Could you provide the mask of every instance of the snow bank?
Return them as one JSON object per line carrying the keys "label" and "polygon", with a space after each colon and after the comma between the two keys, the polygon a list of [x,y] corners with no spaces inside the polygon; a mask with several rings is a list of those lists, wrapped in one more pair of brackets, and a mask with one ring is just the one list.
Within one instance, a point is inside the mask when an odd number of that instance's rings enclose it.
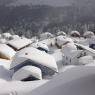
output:
{"label": "snow bank", "polygon": [[62,73],[57,76],[47,83],[40,87],[36,89],[27,95],[39,95],[37,94],[42,95],[94,95],[95,91],[95,67],[77,67],[75,68],[69,69],[69,70]]}
{"label": "snow bank", "polygon": [[77,67],[74,65],[66,65],[68,66],[64,66],[63,70],[61,71],[64,72],[70,69],[75,68]]}
{"label": "snow bank", "polygon": [[[4,83],[4,80],[0,80],[3,82],[0,82],[0,95],[28,95],[28,93],[39,87],[40,87],[48,82],[50,80],[43,80],[31,81],[27,82],[15,81],[6,82],[6,80]],[[3,89],[2,90],[2,88],[3,88]]]}

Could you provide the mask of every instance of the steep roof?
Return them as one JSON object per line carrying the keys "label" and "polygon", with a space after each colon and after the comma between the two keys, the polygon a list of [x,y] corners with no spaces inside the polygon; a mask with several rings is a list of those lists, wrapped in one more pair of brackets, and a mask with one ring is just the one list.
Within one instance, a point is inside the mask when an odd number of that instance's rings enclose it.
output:
{"label": "steep roof", "polygon": [[28,48],[23,49],[16,54],[13,61],[11,65],[11,68],[13,68],[18,65],[24,62],[29,59],[30,60],[37,63],[38,64],[42,64],[40,65],[46,66],[53,69],[54,71],[58,71],[57,65],[55,60],[54,57],[48,54],[37,49],[32,47],[28,47]]}
{"label": "steep roof", "polygon": [[23,38],[19,38],[21,39],[13,40],[10,41],[9,40],[8,45],[12,47],[16,50],[19,50],[27,46],[33,42],[29,39]]}

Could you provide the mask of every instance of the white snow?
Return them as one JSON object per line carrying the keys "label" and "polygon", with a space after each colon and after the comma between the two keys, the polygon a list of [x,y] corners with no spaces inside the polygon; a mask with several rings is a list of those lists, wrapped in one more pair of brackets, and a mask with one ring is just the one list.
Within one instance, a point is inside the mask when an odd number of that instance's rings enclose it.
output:
{"label": "white snow", "polygon": [[8,41],[6,39],[2,38],[1,37],[0,42],[2,44],[4,44]]}
{"label": "white snow", "polygon": [[89,46],[89,41],[91,41],[87,38],[88,39],[81,38],[78,43],[79,44],[86,46],[90,47]]}
{"label": "white snow", "polygon": [[84,56],[80,58],[79,59],[79,63],[80,65],[84,65],[94,63],[94,60],[92,56],[88,55],[89,56]]}
{"label": "white snow", "polygon": [[63,66],[64,60],[63,62],[63,57],[62,53],[60,49],[57,50],[56,49],[52,55],[55,59],[58,67],[58,71],[61,72],[63,68]]}
{"label": "white snow", "polygon": [[43,95],[92,95],[90,94],[94,95],[95,91],[95,67],[86,67],[82,66],[84,67],[78,67],[70,69],[58,75],[46,84],[45,84],[42,86],[36,89],[27,95],[38,95],[36,94]]}
{"label": "white snow", "polygon": [[[3,82],[0,82],[0,95],[12,95],[10,94],[14,95],[18,94],[16,95],[28,95],[26,94],[34,90],[35,89],[36,89],[41,86],[47,83],[49,80],[43,80],[33,81],[27,82],[15,81],[11,81],[7,82],[3,80],[0,80]],[[3,89],[2,90],[2,88],[3,88]],[[12,94],[13,93],[15,94]]]}
{"label": "white snow", "polygon": [[49,49],[46,43],[38,42],[37,43],[31,44],[30,47],[32,46],[32,47],[36,48],[40,47],[48,51],[49,51]]}
{"label": "white snow", "polygon": [[18,40],[20,37],[17,35],[12,35],[12,39],[14,40]]}
{"label": "white snow", "polygon": [[3,38],[8,39],[12,36],[10,33],[3,33],[2,36]]}
{"label": "white snow", "polygon": [[79,46],[85,50],[86,52],[87,53],[92,56],[95,56],[95,50],[88,47],[84,45],[80,44],[75,44],[78,46]]}
{"label": "white snow", "polygon": [[0,66],[2,66],[7,69],[8,69],[9,71],[10,67],[12,60],[2,59],[0,59]]}
{"label": "white snow", "polygon": [[54,37],[53,34],[49,33],[50,32],[47,32],[40,34],[40,40],[42,40]]}
{"label": "white snow", "polygon": [[38,43],[38,47],[40,47],[48,51],[49,51],[49,50],[48,46],[44,43]]}
{"label": "white snow", "polygon": [[66,36],[66,33],[63,31],[59,31],[58,33],[57,31],[57,36],[63,35],[61,36]]}
{"label": "white snow", "polygon": [[83,37],[88,38],[92,38],[90,37],[94,36],[94,33],[91,31],[86,31],[83,35]]}
{"label": "white snow", "polygon": [[43,43],[49,46],[51,45],[55,45],[55,38],[50,38],[52,39],[46,39],[38,42]]}
{"label": "white snow", "polygon": [[0,58],[6,59],[10,59],[9,60],[13,58],[16,53],[12,48],[5,44],[0,44]]}
{"label": "white snow", "polygon": [[[38,95],[33,93],[37,92],[39,95],[43,92],[45,93],[41,95],[52,95],[51,92],[54,92],[54,95],[58,95],[57,92],[56,92],[58,89],[62,87],[64,87],[65,90],[63,91],[67,91],[67,87],[69,83],[71,83],[78,82],[79,84],[80,85],[79,81],[77,81],[77,79],[80,80],[80,78],[82,78],[86,77],[90,78],[89,76],[95,75],[95,50],[89,48],[89,44],[95,44],[95,36],[91,36],[90,38],[83,39],[85,38],[78,38],[62,36],[62,35],[55,38],[48,38],[50,37],[49,35],[47,40],[46,37],[44,40],[38,41],[37,39],[33,39],[36,41],[32,44],[31,45],[32,41],[30,39],[24,38],[26,37],[21,38],[15,35],[13,36],[14,40],[9,41],[8,44],[18,50],[21,49],[23,49],[16,53],[12,48],[5,44],[0,44],[0,57],[1,55],[0,62],[0,95],[31,95],[31,93],[34,95]],[[13,74],[13,73],[10,69],[24,62],[28,62],[28,60],[35,62],[36,64],[40,64],[49,68],[59,73],[57,74],[56,74],[49,80],[46,80],[42,79],[42,71],[38,67],[30,66],[25,66],[20,69]],[[22,79],[30,76],[31,75],[41,80],[25,82],[17,81]],[[35,48],[40,47],[49,50],[49,54],[46,53]],[[82,57],[80,56],[82,52],[86,52],[87,55]],[[55,44],[56,42],[59,46],[63,47],[60,50]],[[84,49],[82,50],[77,50],[77,46],[79,46]],[[75,87],[73,92],[78,92],[74,90],[78,88],[76,87]],[[3,39],[0,39],[1,43],[6,43],[1,40]],[[2,54],[5,59],[2,59],[1,53]],[[44,87],[45,84],[50,86],[46,87]],[[87,78],[86,78],[84,82],[83,81],[83,85],[87,79]],[[49,92],[51,94],[46,94]],[[54,89],[56,88],[57,87],[56,91]],[[87,92],[86,95],[88,95]],[[28,46],[27,48],[25,47]],[[67,63],[69,64],[64,64]],[[88,83],[87,81],[86,84]],[[72,88],[71,86],[70,89]],[[57,38],[57,42],[56,41]]]}
{"label": "white snow", "polygon": [[94,62],[86,65],[84,66],[93,66],[91,67],[95,66],[95,59]]}
{"label": "white snow", "polygon": [[74,68],[76,68],[76,66],[74,65],[66,65],[68,66],[64,66],[62,70],[62,72],[64,72]]}
{"label": "white snow", "polygon": [[13,80],[18,80],[19,81],[24,79],[27,78],[32,75],[34,77],[41,80],[42,78],[42,73],[40,69],[41,68],[39,68],[32,66],[25,66],[23,67],[19,70],[13,74],[12,79]]}
{"label": "white snow", "polygon": [[72,39],[61,35],[61,36],[56,37],[56,43],[59,47],[63,47],[61,46],[63,45],[67,42],[72,42],[73,44],[73,40]]}
{"label": "white snow", "polygon": [[95,44],[95,36],[92,36],[90,39],[89,44],[92,45],[90,44]]}
{"label": "white snow", "polygon": [[13,40],[9,41],[8,44],[18,50],[25,47],[26,46],[32,43],[33,42],[29,39],[25,38],[19,38],[21,39]]}
{"label": "white snow", "polygon": [[75,44],[73,43],[68,43],[62,47],[62,53],[65,55],[63,56],[65,64],[72,65],[79,65],[78,59],[81,55],[83,51],[84,50],[77,50],[77,48]]}
{"label": "white snow", "polygon": [[[68,43],[62,47],[62,49],[65,55],[69,55],[69,52],[76,51],[77,51],[77,48],[74,43]],[[70,56],[71,56],[71,55],[70,54]]]}
{"label": "white snow", "polygon": [[71,31],[70,35],[76,37],[80,37],[80,33],[77,31]]}
{"label": "white snow", "polygon": [[22,50],[18,52],[14,58],[13,63],[12,61],[11,68],[12,68],[18,65],[19,64],[20,64],[25,61],[29,59],[33,61],[34,62],[35,62],[44,66],[46,66],[52,69],[57,72],[58,72],[58,70],[56,62],[53,56],[50,55],[44,52],[32,47],[27,47],[29,48],[22,49]]}

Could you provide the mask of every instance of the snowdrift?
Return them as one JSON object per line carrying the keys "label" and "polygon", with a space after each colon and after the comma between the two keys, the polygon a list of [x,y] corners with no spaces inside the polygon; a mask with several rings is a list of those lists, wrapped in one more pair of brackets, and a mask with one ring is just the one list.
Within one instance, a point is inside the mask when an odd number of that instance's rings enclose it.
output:
{"label": "snowdrift", "polygon": [[31,92],[26,95],[32,95],[30,94],[35,95],[94,95],[95,93],[95,88],[94,90],[95,86],[95,67],[75,67],[77,68],[68,69],[70,70],[66,71],[63,73],[57,76],[53,79],[47,83]]}

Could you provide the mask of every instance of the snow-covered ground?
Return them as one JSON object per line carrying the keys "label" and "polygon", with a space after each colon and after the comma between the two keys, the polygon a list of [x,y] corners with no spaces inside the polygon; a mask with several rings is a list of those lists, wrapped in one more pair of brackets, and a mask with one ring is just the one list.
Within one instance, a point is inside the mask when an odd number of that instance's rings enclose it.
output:
{"label": "snow-covered ground", "polygon": [[26,93],[28,93],[37,88],[48,82],[48,80],[44,80],[34,81],[27,82],[15,81],[8,81],[10,82],[6,81],[0,80],[0,95],[26,95]]}

